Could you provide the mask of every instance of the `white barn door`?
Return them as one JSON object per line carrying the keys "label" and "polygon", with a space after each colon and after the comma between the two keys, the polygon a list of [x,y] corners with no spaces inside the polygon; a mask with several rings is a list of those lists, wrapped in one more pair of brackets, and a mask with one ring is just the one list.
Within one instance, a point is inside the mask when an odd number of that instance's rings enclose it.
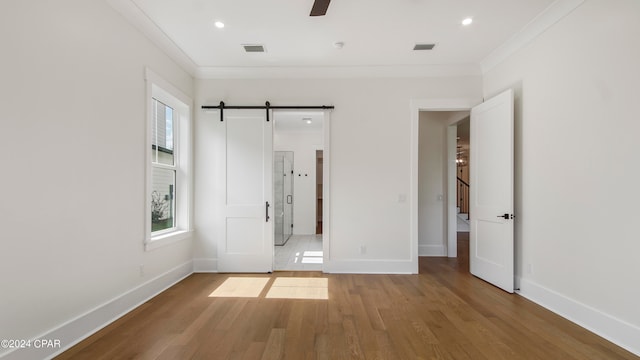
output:
{"label": "white barn door", "polygon": [[497,286],[510,293],[514,292],[514,239],[513,216],[514,203],[513,198],[513,133],[513,91],[509,90],[471,109],[470,138],[470,225],[470,270],[472,274]]}
{"label": "white barn door", "polygon": [[273,152],[272,121],[266,121],[266,110],[239,110],[225,109],[224,114],[225,142],[224,159],[226,166],[224,207],[224,225],[219,229],[218,244],[218,272],[271,272],[273,268],[273,257],[274,247],[273,240],[272,177],[273,167],[272,160]]}

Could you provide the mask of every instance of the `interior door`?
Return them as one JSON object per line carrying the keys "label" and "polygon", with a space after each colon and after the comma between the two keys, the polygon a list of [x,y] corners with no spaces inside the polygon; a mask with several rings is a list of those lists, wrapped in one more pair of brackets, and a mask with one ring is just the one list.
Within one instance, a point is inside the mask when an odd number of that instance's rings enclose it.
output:
{"label": "interior door", "polygon": [[511,89],[471,109],[470,135],[470,216],[470,270],[472,274],[501,288],[510,293],[514,292],[514,239],[513,216],[513,94]]}
{"label": "interior door", "polygon": [[224,160],[226,164],[224,211],[225,222],[218,240],[218,268],[220,272],[272,272],[273,256],[272,186],[273,180],[272,121],[266,121],[266,110],[237,110],[227,109],[224,113],[225,141]]}

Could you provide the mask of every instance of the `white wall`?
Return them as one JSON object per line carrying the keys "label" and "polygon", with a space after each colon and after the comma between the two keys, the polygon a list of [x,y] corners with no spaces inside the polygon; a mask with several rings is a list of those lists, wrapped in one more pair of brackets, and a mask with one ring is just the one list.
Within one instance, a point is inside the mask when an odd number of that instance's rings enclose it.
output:
{"label": "white wall", "polygon": [[[144,73],[146,65],[189,95],[193,96],[193,80],[102,0],[77,0],[41,1],[5,0],[0,13],[0,41],[3,53],[0,68],[0,105],[1,111],[0,150],[3,154],[1,179],[0,224],[2,228],[0,258],[0,339],[27,339],[42,335],[170,270],[190,263],[192,256],[191,241],[187,240],[150,252],[144,252],[145,223],[149,217],[145,210],[146,101]],[[16,358],[42,358],[46,356],[15,352]],[[62,338],[63,346],[69,346],[69,338]],[[144,276],[140,275],[140,264],[144,264]],[[56,156],[43,156],[45,151]]]}
{"label": "white wall", "polygon": [[[274,151],[294,151],[294,193],[293,220],[294,224],[293,233],[297,235],[315,234],[316,224],[316,149],[322,148],[323,134],[321,131],[315,132],[299,132],[279,131],[274,133]],[[274,115],[276,122],[278,116]]]}
{"label": "white wall", "polygon": [[638,165],[638,137],[640,133],[637,104],[640,94],[640,2],[633,0],[588,0],[528,46],[486,74],[484,81],[484,94],[487,98],[509,87],[514,88],[516,97],[516,269],[523,294],[640,354],[640,308],[637,303],[640,296],[639,276],[640,246],[638,231],[640,188],[640,169]]}
{"label": "white wall", "polygon": [[[329,263],[325,265],[325,271],[380,272],[413,272],[411,249],[409,199],[410,181],[411,99],[479,97],[481,88],[480,77],[454,78],[375,79],[207,80],[196,80],[197,107],[206,104],[217,104],[222,100],[229,105],[263,104],[267,99],[273,105],[336,105],[331,114],[331,224]],[[196,196],[195,225],[198,230],[194,256],[213,267],[216,257],[216,238],[210,219],[216,215],[212,205],[217,193],[213,180],[215,176],[215,140],[211,122],[218,121],[214,113],[196,112],[195,142]],[[365,254],[360,253],[361,245],[366,247]]]}
{"label": "white wall", "polygon": [[419,252],[420,256],[446,256],[446,250],[446,133],[448,112],[430,112],[422,111],[419,118],[419,172],[418,184],[419,198]]}

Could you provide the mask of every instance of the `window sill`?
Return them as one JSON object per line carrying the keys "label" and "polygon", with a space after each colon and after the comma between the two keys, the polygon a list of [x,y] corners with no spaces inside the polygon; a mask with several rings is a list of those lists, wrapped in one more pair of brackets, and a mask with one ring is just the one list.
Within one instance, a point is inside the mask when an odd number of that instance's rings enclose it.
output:
{"label": "window sill", "polygon": [[173,232],[152,237],[145,244],[145,251],[151,251],[174,243],[190,238],[193,232],[189,230],[178,230]]}

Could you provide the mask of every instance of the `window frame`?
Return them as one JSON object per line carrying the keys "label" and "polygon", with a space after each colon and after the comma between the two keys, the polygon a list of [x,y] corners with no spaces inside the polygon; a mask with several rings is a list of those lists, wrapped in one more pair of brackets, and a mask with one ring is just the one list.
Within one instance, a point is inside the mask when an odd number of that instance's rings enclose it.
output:
{"label": "window frame", "polygon": [[[144,249],[149,251],[190,237],[192,230],[192,183],[193,179],[191,166],[192,158],[192,137],[191,133],[192,115],[192,100],[181,91],[146,67],[145,71],[146,91],[146,145],[146,176],[145,197],[146,201],[145,212],[145,230]],[[174,227],[152,232],[151,209],[151,198],[153,190],[153,168],[175,170],[174,189]],[[173,144],[174,166],[154,162],[156,160],[152,148],[153,144],[152,129],[155,123],[154,112],[154,99],[173,109]]]}

